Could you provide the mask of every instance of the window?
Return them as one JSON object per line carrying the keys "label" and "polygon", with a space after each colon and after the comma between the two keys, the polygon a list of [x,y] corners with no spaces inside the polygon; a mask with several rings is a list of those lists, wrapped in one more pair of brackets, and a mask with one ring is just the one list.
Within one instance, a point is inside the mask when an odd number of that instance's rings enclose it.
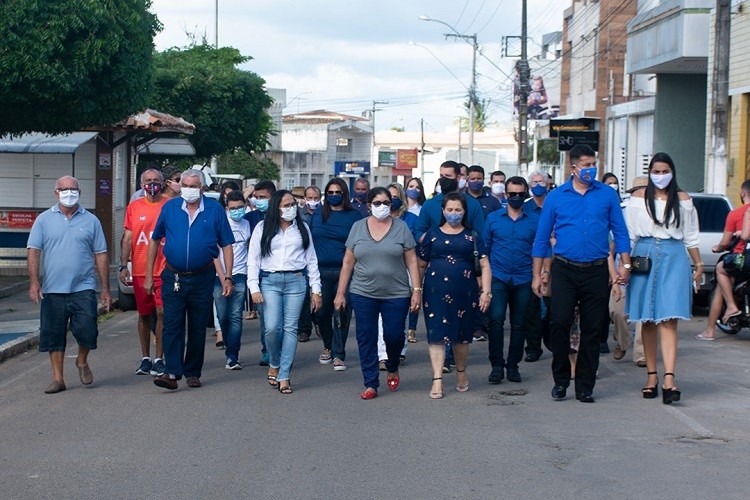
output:
{"label": "window", "polygon": [[350,153],[352,150],[352,139],[348,138],[336,138],[336,153]]}

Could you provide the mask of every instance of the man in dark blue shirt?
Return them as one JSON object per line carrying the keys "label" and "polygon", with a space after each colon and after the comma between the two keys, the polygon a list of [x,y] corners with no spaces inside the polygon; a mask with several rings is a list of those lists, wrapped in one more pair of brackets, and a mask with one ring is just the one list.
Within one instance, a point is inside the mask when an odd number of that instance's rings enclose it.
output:
{"label": "man in dark blue shirt", "polygon": [[[532,274],[532,261],[531,252],[539,221],[539,215],[526,213],[522,210],[525,200],[528,196],[528,186],[524,178],[515,176],[506,181],[506,197],[508,201],[507,207],[491,213],[486,221],[483,236],[488,251],[492,276],[492,300],[490,308],[489,357],[492,367],[488,382],[496,384],[503,380],[503,370],[507,369],[507,380],[514,382],[521,382],[518,366],[523,354],[524,336],[524,321],[532,294],[531,288]],[[503,357],[504,325],[507,307],[510,306],[510,316],[511,330],[507,361]]]}
{"label": "man in dark blue shirt", "polygon": [[490,189],[484,185],[485,173],[484,168],[478,165],[473,165],[468,168],[468,176],[466,193],[478,201],[482,208],[485,218],[491,213],[501,208],[501,204],[499,200],[491,195]]}
{"label": "man in dark blue shirt", "polygon": [[[162,239],[166,237],[163,250],[167,265],[162,273],[162,296],[164,311],[162,339],[166,369],[164,374],[154,379],[155,385],[172,390],[178,388],[177,380],[185,376],[189,387],[201,387],[200,379],[204,358],[206,326],[212,313],[213,286],[216,270],[214,259],[218,257],[221,248],[226,268],[232,270],[234,237],[228,222],[225,211],[217,201],[203,196],[206,187],[202,171],[190,169],[181,174],[181,197],[170,200],[163,207],[149,242],[144,287],[148,293],[153,293],[153,270],[158,248]],[[222,285],[222,296],[230,296],[233,286],[232,277],[226,277]],[[187,346],[185,339],[186,322],[187,326]]]}
{"label": "man in dark blue shirt", "polygon": [[364,178],[359,178],[354,182],[353,198],[351,199],[351,203],[354,208],[360,212],[363,217],[367,217],[371,214],[366,200],[367,198],[367,194],[370,188],[370,183],[368,179]]}
{"label": "man in dark blue shirt", "polygon": [[[550,277],[554,285],[550,306],[550,340],[553,353],[552,370],[555,384],[552,390],[552,397],[557,400],[565,398],[571,375],[569,352],[570,330],[574,317],[574,309],[578,305],[580,316],[580,344],[576,366],[575,389],[577,399],[582,402],[594,402],[593,392],[599,361],[600,333],[607,326],[609,294],[607,258],[609,254],[609,233],[613,235],[616,252],[620,254],[619,283],[626,284],[629,278],[630,262],[630,246],[628,234],[617,193],[597,180],[596,154],[589,146],[577,145],[570,150],[572,178],[550,193],[545,200],[533,248],[534,272],[532,287],[537,296],[544,296]],[[550,240],[554,231],[554,256],[549,264]]]}

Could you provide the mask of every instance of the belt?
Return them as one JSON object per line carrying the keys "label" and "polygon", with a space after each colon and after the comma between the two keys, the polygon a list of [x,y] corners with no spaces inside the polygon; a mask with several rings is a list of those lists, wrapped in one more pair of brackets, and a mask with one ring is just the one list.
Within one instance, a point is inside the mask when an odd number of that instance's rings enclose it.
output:
{"label": "belt", "polygon": [[583,268],[594,267],[606,264],[607,260],[606,258],[603,258],[588,262],[579,262],[573,261],[559,255],[555,255],[554,258],[560,261],[570,265]]}
{"label": "belt", "polygon": [[187,272],[180,271],[171,266],[169,263],[165,263],[165,267],[169,270],[176,274],[187,277],[203,273],[215,266],[214,265],[213,261],[200,269],[195,271],[185,271]]}
{"label": "belt", "polygon": [[306,269],[302,269],[298,270],[278,271],[269,271],[261,270],[260,272],[264,273],[273,274],[293,273],[304,273]]}

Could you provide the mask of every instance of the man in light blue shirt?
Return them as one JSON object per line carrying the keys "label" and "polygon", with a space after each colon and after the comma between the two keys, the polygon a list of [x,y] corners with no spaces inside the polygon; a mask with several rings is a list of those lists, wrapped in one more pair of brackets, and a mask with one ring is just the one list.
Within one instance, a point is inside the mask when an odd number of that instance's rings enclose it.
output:
{"label": "man in light blue shirt", "polygon": [[[102,285],[102,303],[108,311],[111,300],[109,289],[107,246],[101,224],[97,218],[78,204],[81,191],[78,180],[70,176],[64,176],[57,180],[55,187],[56,205],[39,215],[31,230],[27,245],[27,262],[30,281],[29,296],[35,304],[41,302],[39,352],[49,352],[54,381],[44,390],[48,395],[66,390],[63,373],[68,323],[78,344],[78,353],[76,364],[81,382],[85,385],[93,383],[93,376],[87,361],[89,351],[97,347],[97,318],[98,312],[94,273],[95,267]],[[45,252],[43,285],[40,280],[40,256]]]}

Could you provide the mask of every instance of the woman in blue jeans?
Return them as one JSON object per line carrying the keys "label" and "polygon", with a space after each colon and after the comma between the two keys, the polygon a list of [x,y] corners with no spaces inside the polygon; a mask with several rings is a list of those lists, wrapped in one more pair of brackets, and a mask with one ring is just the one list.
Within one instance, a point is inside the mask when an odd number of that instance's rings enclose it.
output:
{"label": "woman in blue jeans", "polygon": [[307,225],[301,220],[294,197],[289,191],[281,190],[274,193],[270,200],[268,210],[263,221],[256,226],[251,238],[248,253],[248,285],[251,291],[253,301],[257,304],[263,304],[263,314],[266,344],[269,354],[268,382],[273,387],[277,387],[282,394],[291,394],[290,372],[296,351],[298,321],[307,289],[307,275],[312,291],[312,308],[314,312],[321,306],[321,285],[316,254]]}
{"label": "woman in blue jeans", "polygon": [[322,304],[315,316],[323,342],[323,349],[319,357],[319,363],[326,365],[332,362],[334,371],[343,371],[347,369],[345,348],[352,313],[350,303],[342,311],[335,311],[333,304],[337,289],[342,265],[346,249],[345,244],[352,226],[363,217],[361,213],[352,206],[346,182],[340,178],[333,178],[327,183],[323,192],[325,197],[321,206],[312,214],[310,226],[321,276],[322,296]]}
{"label": "woman in blue jeans", "polygon": [[383,187],[375,187],[368,192],[367,200],[371,215],[355,223],[348,237],[334,307],[340,310],[346,306],[346,293],[348,287],[356,319],[356,333],[365,388],[360,397],[367,400],[378,396],[379,379],[377,345],[378,335],[378,317],[382,315],[384,336],[388,358],[386,363],[388,388],[396,392],[400,382],[398,370],[399,356],[405,342],[404,331],[406,316],[409,310],[418,310],[421,300],[421,287],[409,285],[409,274],[415,284],[421,283],[415,250],[415,241],[404,221],[390,217],[391,193]]}

